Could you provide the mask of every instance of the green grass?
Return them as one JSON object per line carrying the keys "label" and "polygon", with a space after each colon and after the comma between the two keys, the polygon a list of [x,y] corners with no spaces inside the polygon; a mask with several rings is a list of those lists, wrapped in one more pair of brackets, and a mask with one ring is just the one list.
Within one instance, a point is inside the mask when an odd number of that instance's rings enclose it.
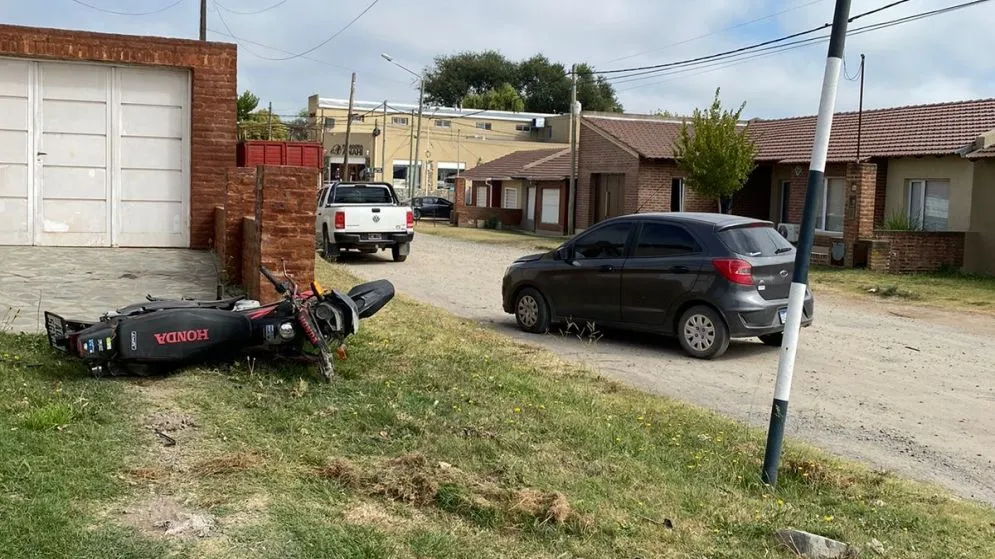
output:
{"label": "green grass", "polygon": [[[52,361],[39,338],[0,337],[6,352],[19,347],[20,362],[47,362],[40,368],[3,361],[0,373],[6,391],[0,412],[3,477],[0,542],[4,557],[46,556],[38,549],[69,549],[67,556],[102,557],[163,556],[161,545],[184,557],[394,557],[402,558],[575,557],[792,557],[773,543],[773,531],[789,525],[862,545],[877,537],[894,557],[995,557],[995,510],[951,497],[943,491],[836,459],[789,440],[777,490],[759,484],[763,433],[692,406],[634,391],[533,348],[400,296],[364,325],[330,386],[304,368],[246,363],[225,370],[197,369],[149,382],[80,379],[73,367]],[[100,516],[113,502],[140,508],[154,494],[170,494],[189,511],[215,516],[223,537],[178,540],[124,528],[114,517]],[[163,408],[188,414],[197,426],[183,430],[175,447],[163,448],[152,434],[136,434],[147,415]],[[318,262],[319,281],[343,289],[356,282],[340,267]],[[83,392],[88,405],[76,403]]]}
{"label": "green grass", "polygon": [[813,267],[810,272],[810,282],[814,289],[839,293],[864,298],[880,298],[905,301],[914,304],[938,307],[964,309],[995,313],[995,277],[975,276],[952,272],[921,273],[915,274],[890,274],[860,269],[849,269],[822,267]]}
{"label": "green grass", "polygon": [[416,233],[426,234],[473,242],[520,247],[524,250],[539,251],[553,250],[562,244],[567,238],[535,236],[525,233],[509,230],[480,229],[467,227],[455,227],[445,222],[419,221],[415,227]]}

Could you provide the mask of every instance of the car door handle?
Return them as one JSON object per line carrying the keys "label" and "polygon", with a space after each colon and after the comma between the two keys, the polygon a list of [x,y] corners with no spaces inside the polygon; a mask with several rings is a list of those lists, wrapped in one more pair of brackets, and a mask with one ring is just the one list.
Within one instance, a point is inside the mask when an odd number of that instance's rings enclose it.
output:
{"label": "car door handle", "polygon": [[688,273],[690,269],[686,266],[682,265],[676,265],[678,266],[673,266],[665,270],[671,273]]}
{"label": "car door handle", "polygon": [[615,269],[614,265],[608,264],[604,264],[599,266],[599,270],[602,271],[614,271]]}

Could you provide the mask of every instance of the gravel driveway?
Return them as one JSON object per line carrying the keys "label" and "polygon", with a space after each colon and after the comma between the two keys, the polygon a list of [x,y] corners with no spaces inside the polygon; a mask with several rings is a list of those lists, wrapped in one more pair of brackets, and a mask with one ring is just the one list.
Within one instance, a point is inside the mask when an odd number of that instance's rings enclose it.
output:
{"label": "gravel driveway", "polygon": [[[990,317],[950,313],[873,300],[856,301],[817,293],[815,324],[803,331],[796,364],[787,433],[840,455],[865,461],[903,476],[940,483],[962,496],[995,504],[995,372],[995,322]],[[612,332],[594,344],[573,337],[528,335],[517,330],[513,317],[502,312],[500,288],[504,268],[524,251],[516,247],[481,244],[422,234],[414,241],[408,261],[397,264],[382,256],[348,258],[342,265],[364,279],[389,278],[403,294],[488,325],[515,338],[543,345],[557,354],[643,390],[694,403],[756,425],[767,426],[779,351],[752,340],[733,342],[724,356],[712,362],[686,358],[674,340]]]}

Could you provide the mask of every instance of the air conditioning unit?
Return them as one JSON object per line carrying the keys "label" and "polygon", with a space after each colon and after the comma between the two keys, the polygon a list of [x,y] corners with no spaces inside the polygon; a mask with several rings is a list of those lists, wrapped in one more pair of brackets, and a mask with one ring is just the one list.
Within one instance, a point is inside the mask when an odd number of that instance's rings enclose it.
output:
{"label": "air conditioning unit", "polygon": [[777,224],[777,231],[791,243],[797,243],[799,239],[800,224],[782,223]]}

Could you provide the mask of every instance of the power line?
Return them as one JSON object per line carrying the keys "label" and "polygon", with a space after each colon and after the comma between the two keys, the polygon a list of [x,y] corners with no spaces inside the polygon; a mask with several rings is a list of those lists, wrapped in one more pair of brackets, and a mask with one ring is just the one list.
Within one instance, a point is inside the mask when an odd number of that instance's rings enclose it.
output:
{"label": "power line", "polygon": [[288,0],[278,0],[276,3],[268,7],[253,11],[243,11],[233,10],[223,5],[219,2],[215,1],[218,7],[230,13],[237,15],[256,15],[261,14],[268,11],[276,8],[284,4]]}
{"label": "power line", "polygon": [[160,13],[175,7],[186,0],[177,0],[165,7],[150,11],[144,12],[124,12],[102,8],[88,3],[81,0],[71,0],[75,3],[100,12],[116,15],[127,16],[146,16]]}
{"label": "power line", "polygon": [[754,19],[731,26],[721,30],[701,35],[657,48],[644,51],[606,61],[604,63],[611,63],[651,53],[658,52],[674,47],[726,32],[753,24],[762,21],[793,11],[819,3],[827,0],[813,0],[804,4],[783,10]]}
{"label": "power line", "polygon": [[[717,63],[734,60],[733,64],[726,64],[721,67],[728,67],[744,61],[776,54],[797,48],[823,43],[829,39],[829,35],[804,39],[787,43],[770,46],[750,52],[742,52],[742,48],[721,57],[700,57],[706,59],[699,62],[693,62],[685,61],[666,65],[655,70],[634,73],[618,78],[611,78],[614,85],[672,75],[696,69],[711,67]],[[939,9],[910,15],[853,29],[847,32],[848,36],[857,35],[890,27],[981,4],[991,0],[975,0]],[[879,11],[884,8],[879,8],[873,11]],[[658,82],[643,85],[652,85]],[[635,87],[621,90],[634,89]]]}
{"label": "power line", "polygon": [[[742,53],[735,55],[743,58],[729,57],[720,61],[713,60],[708,64],[701,64],[663,71],[651,76],[616,81],[612,84],[626,83],[665,76],[668,78],[617,90],[619,93],[651,85],[655,85],[673,80],[675,75],[704,68],[710,69],[692,73],[681,77],[690,77],[705,74],[733,66],[753,59],[762,58],[805,47],[817,45],[826,42],[829,38],[829,34],[771,47],[753,53]],[[847,35],[859,35],[902,24],[981,4],[990,0],[976,0],[927,12],[923,12],[887,21],[867,25],[850,30]],[[761,52],[769,49],[772,52]],[[742,56],[747,54],[751,56]]]}
{"label": "power line", "polygon": [[[343,27],[320,43],[300,53],[294,53],[285,57],[267,57],[254,52],[247,48],[246,50],[259,58],[274,61],[284,61],[305,56],[329,43],[340,35],[349,28],[379,2],[379,0],[373,0],[367,7],[348,23]],[[216,0],[214,3],[221,22],[226,29],[238,43],[241,39],[234,34],[225,20]]]}
{"label": "power line", "polygon": [[[830,27],[830,24],[826,23],[819,26],[773,39],[727,51],[675,62],[637,67],[609,70],[596,70],[595,73],[603,75],[655,70],[705,61],[751,50],[761,47],[778,43],[820,31]],[[910,0],[897,0],[887,5],[852,17],[847,21],[851,22],[860,18],[909,1]],[[638,74],[630,74],[630,77]]]}

